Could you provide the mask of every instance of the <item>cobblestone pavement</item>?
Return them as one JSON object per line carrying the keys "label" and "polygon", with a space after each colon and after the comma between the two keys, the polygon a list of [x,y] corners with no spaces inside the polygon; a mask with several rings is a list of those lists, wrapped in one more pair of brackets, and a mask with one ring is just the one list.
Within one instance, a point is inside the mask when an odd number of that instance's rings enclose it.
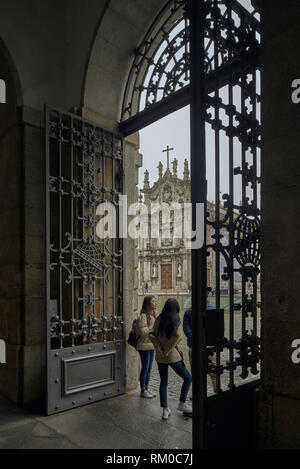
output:
{"label": "cobblestone pavement", "polygon": [[[168,396],[179,399],[182,382],[181,378],[169,367],[169,373]],[[156,391],[158,394],[160,381],[158,368],[156,362],[155,362],[152,370],[150,384],[151,389]],[[238,367],[234,374],[235,383],[237,386],[253,380],[257,380],[260,375],[252,375],[250,372],[248,378],[244,379],[240,378],[241,368]],[[235,332],[234,336],[237,341],[241,336],[242,324],[241,315],[236,315],[235,320]],[[179,347],[183,350],[185,364],[190,372],[190,366],[188,354],[188,348],[184,337]],[[227,389],[229,381],[229,372],[225,371],[221,378],[223,392]],[[228,337],[229,325],[229,314],[225,314],[225,337]],[[208,377],[207,389],[208,395],[212,395],[214,393],[210,378]],[[225,350],[221,355],[221,363],[225,364],[228,359],[228,350]],[[249,329],[252,325],[250,319],[246,321]],[[192,386],[188,395],[191,397],[192,393]],[[260,334],[260,327],[257,333]]]}

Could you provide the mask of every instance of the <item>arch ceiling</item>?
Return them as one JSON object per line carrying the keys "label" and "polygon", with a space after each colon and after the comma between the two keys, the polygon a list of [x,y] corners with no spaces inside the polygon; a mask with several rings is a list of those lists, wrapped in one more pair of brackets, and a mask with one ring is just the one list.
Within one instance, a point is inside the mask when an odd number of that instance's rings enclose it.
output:
{"label": "arch ceiling", "polygon": [[160,0],[116,0],[111,0],[108,4],[98,29],[88,63],[83,94],[83,105],[86,116],[97,120],[101,117],[101,123],[111,128],[117,127],[120,117],[121,106],[126,82],[134,56],[135,49],[140,42],[164,3]]}

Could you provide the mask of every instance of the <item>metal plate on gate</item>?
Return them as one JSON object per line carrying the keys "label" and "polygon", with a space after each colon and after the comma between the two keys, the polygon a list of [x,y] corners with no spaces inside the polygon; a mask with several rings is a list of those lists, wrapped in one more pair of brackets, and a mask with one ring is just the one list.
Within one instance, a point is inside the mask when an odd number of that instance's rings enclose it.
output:
{"label": "metal plate on gate", "polygon": [[92,389],[114,383],[115,381],[115,360],[116,352],[114,351],[111,353],[100,354],[89,356],[85,356],[62,360],[63,374],[63,394],[66,395],[77,393],[81,391]]}
{"label": "metal plate on gate", "polygon": [[111,344],[95,344],[91,346],[85,346],[69,349],[55,350],[49,353],[48,358],[48,370],[49,376],[48,385],[48,406],[47,413],[50,414],[61,412],[68,409],[84,405],[111,397],[124,393],[126,387],[125,364],[125,344],[122,342]]}

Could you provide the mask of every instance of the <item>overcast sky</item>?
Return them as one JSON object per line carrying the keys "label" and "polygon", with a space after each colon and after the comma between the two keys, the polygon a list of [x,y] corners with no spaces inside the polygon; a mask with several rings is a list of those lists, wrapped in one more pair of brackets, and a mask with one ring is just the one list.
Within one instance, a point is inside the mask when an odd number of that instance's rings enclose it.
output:
{"label": "overcast sky", "polygon": [[[182,178],[184,161],[187,157],[190,167],[189,106],[188,106],[147,127],[140,132],[140,151],[143,156],[143,166],[139,172],[139,187],[143,188],[144,172],[147,168],[149,172],[151,187],[158,178],[158,171],[157,166],[161,160],[165,172],[167,165],[167,158],[166,153],[161,152],[169,146],[175,149],[170,154],[170,168],[172,172],[171,163],[176,156],[178,163],[178,177]],[[207,168],[208,192],[208,200],[214,202],[215,200],[215,149],[214,134],[209,126],[207,126],[206,136]],[[220,140],[220,169],[221,173],[220,194],[220,200],[224,193],[229,193],[229,153],[228,140],[221,131]],[[241,176],[237,174],[234,178],[235,191],[234,189],[234,204],[239,205],[241,198]],[[241,147],[235,138],[234,145],[234,166],[237,167],[241,166]],[[253,159],[251,154],[247,151],[246,160],[252,165]],[[247,195],[252,199],[253,191],[248,187]],[[260,172],[260,163],[258,160],[258,169]]]}
{"label": "overcast sky", "polygon": [[167,153],[162,152],[168,146],[175,149],[170,154],[170,166],[172,171],[171,163],[175,157],[178,161],[178,177],[182,177],[184,160],[187,159],[190,163],[190,145],[189,128],[190,124],[189,109],[189,105],[181,110],[174,113],[143,129],[140,133],[140,151],[143,156],[143,168],[140,172],[140,188],[143,184],[144,172],[147,168],[150,175],[150,182],[152,183],[158,179],[158,171],[157,166],[161,160],[165,172],[167,165]]}
{"label": "overcast sky", "polygon": [[[182,177],[184,161],[187,157],[190,166],[190,127],[189,106],[186,107],[143,129],[140,133],[140,151],[143,156],[143,168],[140,169],[139,176],[139,187],[143,187],[144,173],[146,169],[149,171],[151,186],[158,178],[158,171],[157,167],[160,161],[162,162],[165,170],[167,165],[167,154],[162,152],[169,146],[175,149],[170,154],[170,169],[172,170],[171,163],[175,157],[178,161],[178,177]],[[214,133],[207,124],[206,133],[206,159],[208,187],[208,200],[215,202],[215,140]],[[222,130],[220,133],[220,168],[221,174],[220,193],[220,197],[225,193],[229,193],[229,150],[228,139]],[[238,175],[234,177],[234,203],[238,205],[241,199],[241,176]],[[237,167],[241,166],[241,147],[237,139],[234,139],[234,166]],[[234,87],[233,92],[233,103],[238,111],[241,112],[241,92],[239,87]],[[228,86],[220,91],[220,96],[225,104],[229,104],[228,99]],[[250,12],[254,11],[249,0],[240,0],[240,3],[247,8]],[[228,119],[223,110],[220,114],[220,118],[226,127],[228,124]],[[253,163],[253,158],[250,152],[246,152],[246,160],[251,166]],[[246,194],[252,199],[253,191],[249,188]],[[260,77],[257,73],[258,92],[260,92]],[[260,104],[257,107],[257,118],[260,118]],[[258,173],[260,173],[260,163],[258,160]],[[247,103],[250,111],[252,106]]]}

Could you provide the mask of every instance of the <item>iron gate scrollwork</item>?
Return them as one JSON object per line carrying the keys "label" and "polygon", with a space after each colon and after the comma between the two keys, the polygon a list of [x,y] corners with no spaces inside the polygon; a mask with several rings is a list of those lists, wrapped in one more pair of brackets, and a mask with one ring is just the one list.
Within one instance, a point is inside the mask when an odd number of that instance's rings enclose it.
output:
{"label": "iron gate scrollwork", "polygon": [[[259,61],[260,39],[260,21],[244,9],[236,10],[232,1],[210,0],[206,2],[206,23],[211,29],[212,60],[215,70],[223,66],[224,60],[223,54],[226,50],[226,62],[229,66],[227,83],[219,82],[219,74],[215,75],[215,90],[206,94],[206,156],[209,168],[209,159],[214,160],[214,171],[208,179],[208,193],[213,193],[214,211],[208,214],[207,225],[211,227],[212,234],[207,244],[209,262],[214,265],[214,278],[208,279],[215,291],[215,304],[217,308],[226,306],[229,314],[226,335],[226,339],[215,347],[216,362],[208,368],[216,374],[217,382],[216,393],[241,385],[246,378],[256,379],[259,374],[260,346],[258,313],[260,306],[260,135],[260,74]],[[238,58],[239,64],[238,70],[234,65]]]}
{"label": "iron gate scrollwork", "polygon": [[[134,58],[127,81],[123,100],[120,127],[125,134],[132,133],[144,126],[190,103],[190,29],[189,0],[169,0],[156,18],[141,42],[134,52]],[[218,75],[218,83],[228,83],[229,78],[240,72],[240,52],[244,48],[245,58],[244,67],[251,70],[253,53],[257,54],[259,49],[257,40],[260,34],[260,15],[254,7],[245,8],[244,4],[252,5],[250,0],[218,0],[215,5],[219,9],[218,24],[214,22],[208,14],[204,32],[204,61],[203,68],[205,72],[207,90],[213,90],[215,86],[215,76]],[[218,61],[215,60],[215,51],[216,39],[218,46]],[[232,17],[228,17],[227,7],[231,7]],[[240,21],[241,17],[246,21],[242,28]],[[211,7],[208,1],[206,5],[208,11]]]}
{"label": "iron gate scrollwork", "polygon": [[188,18],[185,14],[186,0],[172,0],[167,3],[153,23],[140,45],[135,49],[135,58],[128,79],[123,101],[122,115],[121,120],[125,120],[144,110],[149,108],[154,104],[173,94],[184,87],[189,83],[190,70],[189,65],[189,35]]}
{"label": "iron gate scrollwork", "polygon": [[119,198],[123,191],[123,139],[119,134],[108,131],[80,117],[46,106],[45,110],[47,187],[47,372],[48,379],[47,392],[47,413],[51,414],[122,393],[125,389],[124,297],[124,253],[123,240],[119,237],[105,238],[100,234],[98,206],[110,202],[118,215]]}

